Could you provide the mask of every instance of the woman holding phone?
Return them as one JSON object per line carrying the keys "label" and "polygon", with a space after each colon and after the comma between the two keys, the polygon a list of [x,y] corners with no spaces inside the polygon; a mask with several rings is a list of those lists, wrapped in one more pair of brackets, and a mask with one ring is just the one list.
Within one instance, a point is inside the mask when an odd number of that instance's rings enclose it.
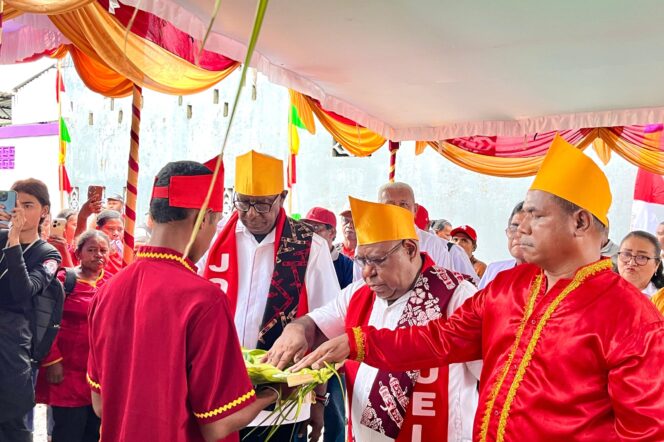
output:
{"label": "woman holding phone", "polygon": [[[79,238],[75,253],[80,265],[74,269],[76,280],[71,291],[65,300],[61,327],[50,352],[42,362],[36,389],[37,402],[52,405],[54,424],[52,442],[90,442],[99,440],[99,420],[92,409],[90,390],[86,380],[87,359],[89,350],[87,314],[94,295],[110,276],[104,269],[109,256],[110,246],[108,237],[101,231],[91,230],[82,234]],[[66,272],[58,272],[58,278],[68,290]]]}
{"label": "woman holding phone", "polygon": [[[34,405],[34,392],[30,357],[32,335],[29,318],[32,312],[32,298],[43,291],[51,282],[59,266],[61,259],[57,250],[40,239],[39,226],[49,212],[50,202],[47,186],[42,182],[34,178],[15,182],[11,189],[17,195],[17,205],[9,214],[0,206],[0,221],[10,221],[9,230],[0,230],[0,362],[0,435],[0,440],[17,441],[30,441],[32,436],[23,417]],[[33,265],[25,265],[28,259]],[[34,256],[34,252],[39,252],[39,256]]]}
{"label": "woman holding phone", "polygon": [[65,209],[59,213],[57,217],[52,221],[49,235],[47,241],[56,248],[62,257],[62,267],[68,268],[78,265],[78,261],[75,254],[75,234],[77,227],[77,220],[78,212],[70,209]]}

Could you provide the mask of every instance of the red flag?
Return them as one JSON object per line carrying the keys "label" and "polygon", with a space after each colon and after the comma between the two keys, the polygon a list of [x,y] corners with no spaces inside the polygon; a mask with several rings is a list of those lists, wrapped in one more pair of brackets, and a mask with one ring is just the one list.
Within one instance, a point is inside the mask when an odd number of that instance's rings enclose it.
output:
{"label": "red flag", "polygon": [[64,164],[61,164],[59,169],[60,187],[59,191],[65,191],[63,192],[71,193],[73,189],[70,182],[66,168]]}
{"label": "red flag", "polygon": [[664,220],[664,176],[656,174],[639,169],[636,179],[634,191],[634,200],[632,214],[632,230],[643,230],[654,233],[658,224]]}
{"label": "red flag", "polygon": [[289,161],[287,169],[288,179],[288,187],[291,188],[295,183],[296,185],[296,155],[292,154],[289,154]]}
{"label": "red flag", "polygon": [[60,71],[59,68],[56,72],[56,102],[60,103],[60,94],[61,92],[65,92],[65,89],[63,79]]}

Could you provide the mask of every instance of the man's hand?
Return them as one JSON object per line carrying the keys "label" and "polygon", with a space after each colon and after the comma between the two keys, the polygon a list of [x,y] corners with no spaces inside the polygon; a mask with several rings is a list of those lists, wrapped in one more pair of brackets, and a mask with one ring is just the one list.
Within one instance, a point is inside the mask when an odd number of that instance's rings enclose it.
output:
{"label": "man's hand", "polygon": [[54,384],[59,384],[64,380],[64,376],[63,363],[59,362],[46,367],[46,378],[49,383]]}
{"label": "man's hand", "polygon": [[282,370],[292,361],[295,362],[299,361],[309,348],[305,333],[304,325],[294,322],[287,325],[281,335],[268,352],[263,362],[266,362]]}
{"label": "man's hand", "polygon": [[291,369],[292,372],[296,372],[304,368],[309,367],[316,369],[324,368],[326,362],[332,364],[342,362],[347,359],[350,353],[350,347],[347,335],[343,334],[322,344],[315,350],[294,365]]}
{"label": "man's hand", "polygon": [[324,423],[324,413],[325,407],[322,402],[317,402],[311,405],[310,418],[300,423],[297,437],[302,438],[307,434],[308,427],[311,427],[311,431],[309,434],[309,442],[318,442],[321,436]]}

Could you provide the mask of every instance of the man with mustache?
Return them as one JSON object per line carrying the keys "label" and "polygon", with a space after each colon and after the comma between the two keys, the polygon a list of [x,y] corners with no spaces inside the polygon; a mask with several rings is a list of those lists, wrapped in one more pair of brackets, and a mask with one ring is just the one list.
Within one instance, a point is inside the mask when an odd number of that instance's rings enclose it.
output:
{"label": "man with mustache", "polygon": [[[236,157],[234,210],[229,218],[222,221],[222,229],[213,241],[204,266],[204,276],[220,287],[228,299],[241,345],[246,348],[269,349],[289,322],[334,299],[340,290],[327,242],[304,224],[288,217],[283,208],[287,192],[284,188],[283,162],[279,159],[253,151]],[[291,413],[274,436],[274,440],[286,442],[295,431],[306,435],[305,421],[310,417],[310,406],[304,405],[298,416]],[[241,434],[242,439],[247,442],[264,440],[276,417],[269,419],[270,411],[263,411]],[[311,407],[311,422],[315,441],[320,434],[324,412],[322,400]],[[321,396],[326,393],[322,388],[317,391]],[[263,427],[254,432],[254,427]]]}
{"label": "man with mustache", "polygon": [[[294,357],[301,357],[316,341],[342,333],[345,327],[368,325],[390,329],[423,324],[440,317],[447,317],[477,290],[462,275],[437,266],[430,257],[419,249],[419,242],[411,211],[394,205],[366,202],[351,197],[350,202],[358,240],[355,262],[362,268],[362,280],[351,284],[331,303],[288,325],[269,353],[269,362],[282,367]],[[473,417],[477,404],[477,383],[481,369],[481,361],[470,364],[456,364],[419,372],[398,370],[384,371],[350,361],[345,366],[349,397],[349,440],[368,442],[409,441],[463,441],[471,438]]]}
{"label": "man with mustache", "polygon": [[480,387],[480,404],[475,420],[474,441],[569,441],[582,440],[605,441],[664,441],[664,377],[661,372],[664,355],[664,319],[651,302],[629,283],[613,272],[611,260],[601,257],[600,252],[607,226],[611,195],[607,178],[598,166],[578,149],[557,137],[550,148],[524,202],[525,217],[518,227],[526,263],[501,273],[486,287],[469,300],[450,318],[433,321],[422,327],[410,327],[393,331],[365,326],[347,329],[346,333],[322,345],[293,368],[343,360],[348,357],[385,370],[413,370],[482,358],[484,365]]}

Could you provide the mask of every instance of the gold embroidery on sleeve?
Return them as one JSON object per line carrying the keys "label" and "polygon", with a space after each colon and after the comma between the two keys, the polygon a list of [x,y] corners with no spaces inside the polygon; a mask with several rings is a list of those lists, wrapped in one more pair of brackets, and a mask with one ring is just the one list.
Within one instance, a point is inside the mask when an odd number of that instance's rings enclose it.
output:
{"label": "gold embroidery on sleeve", "polygon": [[255,390],[252,390],[236,399],[222,406],[207,412],[199,413],[194,413],[194,417],[203,419],[207,418],[212,417],[225,412],[241,404],[249,399],[255,395]]}
{"label": "gold embroidery on sleeve", "polygon": [[86,378],[89,385],[101,391],[101,385],[93,381],[88,373],[86,373]]}

